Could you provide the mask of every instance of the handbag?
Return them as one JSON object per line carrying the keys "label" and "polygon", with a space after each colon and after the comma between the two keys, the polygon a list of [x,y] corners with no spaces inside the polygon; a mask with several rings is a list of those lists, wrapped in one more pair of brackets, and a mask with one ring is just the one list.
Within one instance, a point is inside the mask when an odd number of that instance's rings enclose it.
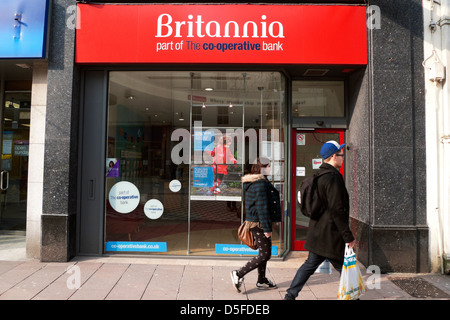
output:
{"label": "handbag", "polygon": [[339,288],[338,295],[338,300],[355,300],[359,298],[362,294],[366,292],[366,287],[362,278],[361,273],[356,260],[356,256],[352,248],[351,248],[346,244],[344,256],[344,261],[342,270],[341,275]]}
{"label": "handbag", "polygon": [[238,236],[242,243],[254,250],[257,249],[256,241],[253,236],[249,228],[249,225],[248,225],[245,220],[240,226],[238,229]]}

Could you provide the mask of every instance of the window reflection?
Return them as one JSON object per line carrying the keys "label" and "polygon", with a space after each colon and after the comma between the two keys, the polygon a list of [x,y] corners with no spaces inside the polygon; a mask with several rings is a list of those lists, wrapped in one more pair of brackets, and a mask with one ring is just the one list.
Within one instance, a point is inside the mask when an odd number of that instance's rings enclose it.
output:
{"label": "window reflection", "polygon": [[[271,178],[281,190],[284,185],[284,112],[284,79],[281,74],[270,72],[218,72],[116,71],[109,74],[108,137],[108,147],[105,162],[106,191],[105,196],[106,216],[105,251],[180,255],[213,255],[228,254],[217,249],[219,244],[240,244],[237,235],[237,228],[242,221],[241,188],[240,178],[253,155],[262,153],[272,159],[274,171]],[[274,235],[274,243],[281,254],[283,239],[280,225]],[[121,182],[130,183],[136,187],[138,200],[127,184]]]}
{"label": "window reflection", "polygon": [[344,81],[293,81],[292,86],[292,113],[294,117],[306,117],[310,116],[315,117],[344,117],[345,104],[344,97]]}

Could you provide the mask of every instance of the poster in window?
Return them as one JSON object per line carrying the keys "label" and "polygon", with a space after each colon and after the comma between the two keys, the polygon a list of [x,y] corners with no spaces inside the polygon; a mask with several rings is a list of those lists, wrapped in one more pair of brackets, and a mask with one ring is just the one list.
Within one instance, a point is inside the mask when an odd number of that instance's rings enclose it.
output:
{"label": "poster in window", "polygon": [[192,168],[191,200],[212,200],[235,201],[241,201],[241,185],[242,166],[237,163],[237,152],[235,146],[233,134],[217,133],[208,130],[194,133],[194,151],[202,151],[201,164],[195,163]]}
{"label": "poster in window", "polygon": [[106,177],[119,177],[119,160],[116,158],[107,158],[106,161],[106,168],[107,174],[106,172]]}

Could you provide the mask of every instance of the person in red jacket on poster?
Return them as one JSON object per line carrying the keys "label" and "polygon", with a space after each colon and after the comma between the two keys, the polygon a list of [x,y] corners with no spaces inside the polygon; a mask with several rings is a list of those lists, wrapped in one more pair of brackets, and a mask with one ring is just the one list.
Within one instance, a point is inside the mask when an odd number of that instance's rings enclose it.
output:
{"label": "person in red jacket on poster", "polygon": [[230,137],[224,135],[219,138],[218,143],[214,149],[211,154],[213,161],[212,165],[215,176],[215,180],[212,187],[210,188],[210,192],[214,194],[218,194],[221,192],[219,188],[223,180],[224,176],[228,174],[228,164],[236,164],[237,162],[230,150],[229,146],[231,145],[232,141]]}

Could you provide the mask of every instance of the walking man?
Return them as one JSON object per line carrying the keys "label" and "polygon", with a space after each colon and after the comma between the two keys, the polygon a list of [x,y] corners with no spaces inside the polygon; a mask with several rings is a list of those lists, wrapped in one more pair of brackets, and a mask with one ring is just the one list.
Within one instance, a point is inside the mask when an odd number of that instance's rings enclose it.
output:
{"label": "walking man", "polygon": [[339,171],[343,164],[344,158],[344,148],[345,144],[340,145],[335,141],[328,141],[321,147],[321,156],[324,161],[319,170],[326,170],[330,172],[321,176],[317,179],[317,186],[320,198],[325,205],[325,209],[321,216],[316,220],[310,219],[305,246],[309,253],[308,257],[304,264],[299,268],[285,296],[285,300],[295,300],[301,290],[309,278],[324,260],[328,259],[335,269],[340,273],[342,269],[344,257],[345,244],[349,244],[352,248],[356,242],[349,226],[349,196],[342,176]]}

